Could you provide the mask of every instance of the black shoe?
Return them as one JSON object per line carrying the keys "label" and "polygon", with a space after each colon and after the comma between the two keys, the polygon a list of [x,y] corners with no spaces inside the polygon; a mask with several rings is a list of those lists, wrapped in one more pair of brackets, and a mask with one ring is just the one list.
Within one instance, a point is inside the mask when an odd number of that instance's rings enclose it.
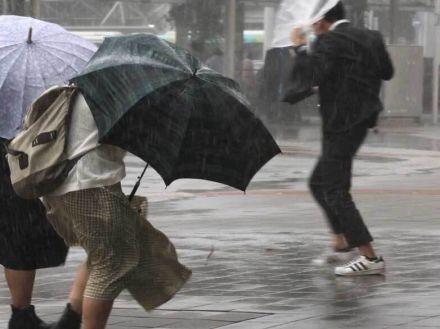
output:
{"label": "black shoe", "polygon": [[48,329],[80,329],[81,327],[82,318],[81,315],[76,312],[71,308],[71,303],[67,304],[65,309],[59,321],[50,325]]}
{"label": "black shoe", "polygon": [[33,304],[26,309],[22,310],[18,309],[11,305],[12,313],[11,317],[9,321],[8,329],[50,329],[50,326],[45,323],[36,315],[35,310]]}

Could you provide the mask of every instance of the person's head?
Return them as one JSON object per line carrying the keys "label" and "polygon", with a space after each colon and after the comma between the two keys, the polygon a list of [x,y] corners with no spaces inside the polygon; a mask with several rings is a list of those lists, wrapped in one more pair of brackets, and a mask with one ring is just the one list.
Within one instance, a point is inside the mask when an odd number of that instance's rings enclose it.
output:
{"label": "person's head", "polygon": [[197,39],[191,41],[190,46],[191,51],[195,52],[196,53],[202,53],[204,50],[204,46],[203,42]]}
{"label": "person's head", "polygon": [[215,47],[213,51],[213,55],[218,56],[223,56],[223,52],[219,47]]}
{"label": "person's head", "polygon": [[345,9],[343,4],[340,0],[336,6],[335,6],[325,14],[323,18],[314,24],[313,25],[314,30],[317,35],[321,34],[322,33],[328,32],[330,28],[333,24],[334,23],[340,20],[345,19],[346,15]]}

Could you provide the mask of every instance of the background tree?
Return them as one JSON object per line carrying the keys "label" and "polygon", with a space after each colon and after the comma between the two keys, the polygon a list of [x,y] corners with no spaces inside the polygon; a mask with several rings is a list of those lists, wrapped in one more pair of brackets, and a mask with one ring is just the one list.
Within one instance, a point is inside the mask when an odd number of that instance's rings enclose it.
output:
{"label": "background tree", "polygon": [[225,0],[187,0],[182,4],[177,4],[173,5],[169,13],[170,21],[174,23],[176,30],[176,43],[182,46],[187,46],[203,59],[209,56],[212,48],[218,47],[223,35],[223,16],[225,8]]}

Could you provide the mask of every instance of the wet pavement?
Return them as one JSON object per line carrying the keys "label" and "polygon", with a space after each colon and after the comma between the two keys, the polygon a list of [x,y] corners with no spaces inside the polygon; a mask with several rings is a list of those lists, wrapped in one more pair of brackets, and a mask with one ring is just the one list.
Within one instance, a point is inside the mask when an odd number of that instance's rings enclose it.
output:
{"label": "wet pavement", "polygon": [[[344,278],[333,276],[333,266],[322,262],[330,242],[327,227],[318,208],[307,191],[307,178],[319,153],[319,129],[312,127],[285,130],[275,132],[284,154],[274,159],[255,177],[246,194],[218,184],[193,180],[181,180],[166,188],[160,178],[149,168],[140,192],[150,199],[149,220],[169,236],[177,247],[181,260],[194,271],[192,280],[174,299],[151,313],[143,312],[125,292],[117,301],[108,328],[156,328],[201,329],[216,328],[235,329],[296,328],[300,329],[347,328],[369,329],[384,328],[440,328],[440,237],[440,127],[384,128],[369,137],[366,146],[361,149],[354,170],[353,195],[375,238],[375,245],[387,264],[387,276]],[[40,271],[36,282],[34,302],[40,315],[46,320],[56,319],[62,311],[74,273],[84,256],[80,249],[72,248],[66,267]],[[3,279],[0,283],[0,327],[5,327],[9,314],[7,289]],[[129,157],[128,178],[123,183],[128,192],[143,164],[134,157]]]}

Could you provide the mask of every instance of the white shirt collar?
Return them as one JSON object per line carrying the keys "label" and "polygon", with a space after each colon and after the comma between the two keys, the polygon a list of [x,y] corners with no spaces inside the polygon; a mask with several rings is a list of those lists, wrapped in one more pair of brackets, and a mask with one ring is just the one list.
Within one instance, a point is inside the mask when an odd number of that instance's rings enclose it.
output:
{"label": "white shirt collar", "polygon": [[331,31],[335,29],[335,28],[341,24],[347,23],[351,23],[350,22],[348,19],[341,19],[343,20],[339,20],[335,22],[330,26],[329,30]]}

